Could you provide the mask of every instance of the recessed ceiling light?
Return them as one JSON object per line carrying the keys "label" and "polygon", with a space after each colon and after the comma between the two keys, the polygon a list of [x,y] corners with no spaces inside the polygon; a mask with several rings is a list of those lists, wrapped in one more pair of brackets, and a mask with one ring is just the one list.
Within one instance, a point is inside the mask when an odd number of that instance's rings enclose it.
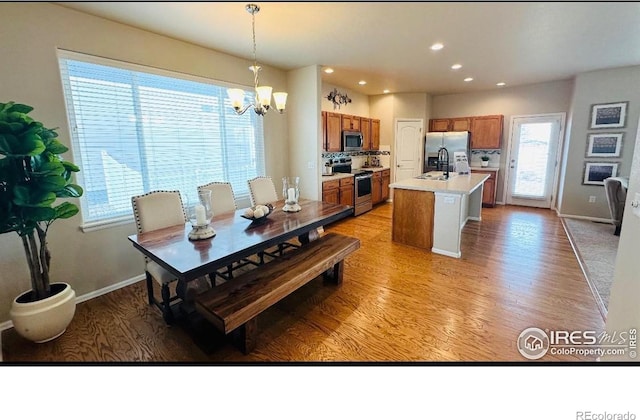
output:
{"label": "recessed ceiling light", "polygon": [[324,72],[328,74],[330,74],[334,72],[334,69],[333,69],[329,67],[328,67],[324,69]]}
{"label": "recessed ceiling light", "polygon": [[429,48],[432,50],[436,51],[440,50],[445,46],[441,43],[435,43]]}
{"label": "recessed ceiling light", "polygon": [[386,89],[382,91],[384,92],[382,93],[386,94],[390,93],[390,90],[388,89]]}
{"label": "recessed ceiling light", "polygon": [[504,82],[500,82],[496,84],[496,85],[501,87],[506,85],[506,83]]}
{"label": "recessed ceiling light", "polygon": [[357,83],[360,85],[366,85],[367,82],[363,80],[362,80]]}
{"label": "recessed ceiling light", "polygon": [[464,79],[465,82],[469,82],[474,80],[473,79],[472,77],[468,77]]}
{"label": "recessed ceiling light", "polygon": [[462,65],[460,64],[455,64],[451,66],[451,69],[456,70],[460,69],[461,67],[462,69]]}

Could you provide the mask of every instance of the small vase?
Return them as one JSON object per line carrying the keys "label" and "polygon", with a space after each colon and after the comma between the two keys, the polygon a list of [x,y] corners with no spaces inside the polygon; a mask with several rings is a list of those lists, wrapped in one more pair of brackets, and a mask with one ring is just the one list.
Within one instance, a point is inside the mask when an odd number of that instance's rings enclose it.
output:
{"label": "small vase", "polygon": [[488,167],[489,161],[485,161],[483,159],[481,162],[481,166],[484,167]]}

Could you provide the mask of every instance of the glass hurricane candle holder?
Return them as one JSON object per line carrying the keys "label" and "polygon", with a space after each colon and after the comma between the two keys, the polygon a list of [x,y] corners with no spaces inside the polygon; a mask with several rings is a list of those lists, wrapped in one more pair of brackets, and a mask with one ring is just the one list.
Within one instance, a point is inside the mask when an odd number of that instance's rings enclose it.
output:
{"label": "glass hurricane candle holder", "polygon": [[189,205],[189,219],[192,226],[192,229],[188,236],[192,240],[206,239],[212,237],[216,234],[214,230],[210,225],[213,214],[211,204],[211,190],[202,190],[198,192],[198,201],[193,205]]}
{"label": "glass hurricane candle holder", "polygon": [[298,203],[299,199],[299,177],[285,177],[282,179],[283,185],[283,197],[285,201],[285,204],[282,211],[291,212],[296,212],[302,210]]}

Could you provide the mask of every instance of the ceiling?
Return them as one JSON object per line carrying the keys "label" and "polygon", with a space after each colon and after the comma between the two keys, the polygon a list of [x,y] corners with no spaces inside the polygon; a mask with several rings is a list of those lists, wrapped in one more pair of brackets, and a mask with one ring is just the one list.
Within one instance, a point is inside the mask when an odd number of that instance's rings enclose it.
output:
{"label": "ceiling", "polygon": [[[335,70],[332,75],[323,74],[323,81],[367,95],[382,94],[385,88],[393,92],[425,92],[435,95],[497,89],[496,82],[512,86],[567,79],[586,71],[640,64],[640,3],[574,2],[487,3],[411,2],[262,2],[260,11],[255,17],[258,62],[286,70],[313,65],[330,66]],[[244,58],[252,60],[251,17],[242,2],[122,2],[58,2],[67,7]],[[437,41],[445,45],[441,51],[432,51],[429,47]],[[462,64],[463,68],[453,71],[450,66],[456,63]],[[366,86],[358,86],[358,80],[367,80]],[[474,77],[472,82],[463,82],[465,77]]]}

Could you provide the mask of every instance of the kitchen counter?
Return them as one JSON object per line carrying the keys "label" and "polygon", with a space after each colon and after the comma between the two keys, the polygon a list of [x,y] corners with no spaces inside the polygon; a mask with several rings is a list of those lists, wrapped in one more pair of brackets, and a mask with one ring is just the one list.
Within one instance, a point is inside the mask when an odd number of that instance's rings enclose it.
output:
{"label": "kitchen counter", "polygon": [[334,180],[337,180],[345,178],[354,177],[354,175],[349,173],[334,173],[331,175],[323,175],[322,178],[322,182]]}
{"label": "kitchen counter", "polygon": [[463,175],[454,174],[447,180],[435,180],[434,177],[441,176],[442,172],[430,172],[418,178],[410,178],[389,185],[394,189],[394,201],[392,221],[392,241],[429,250],[435,253],[457,258],[461,257],[460,243],[462,229],[468,220],[481,221],[483,184],[491,175],[474,173]]}
{"label": "kitchen counter", "polygon": [[359,169],[372,172],[379,172],[387,169],[391,169],[388,167],[382,167],[384,166],[376,167],[364,167],[364,166],[360,168]]}
{"label": "kitchen counter", "polygon": [[493,171],[498,172],[500,168],[498,167],[480,167],[472,166],[470,168],[472,172],[475,171]]}
{"label": "kitchen counter", "polygon": [[473,173],[466,175],[451,174],[448,180],[439,180],[433,179],[442,175],[442,172],[433,171],[420,176],[432,175],[432,178],[416,179],[418,178],[410,178],[391,184],[389,188],[422,191],[448,193],[469,194],[482,185],[489,175],[485,174],[475,174]]}

